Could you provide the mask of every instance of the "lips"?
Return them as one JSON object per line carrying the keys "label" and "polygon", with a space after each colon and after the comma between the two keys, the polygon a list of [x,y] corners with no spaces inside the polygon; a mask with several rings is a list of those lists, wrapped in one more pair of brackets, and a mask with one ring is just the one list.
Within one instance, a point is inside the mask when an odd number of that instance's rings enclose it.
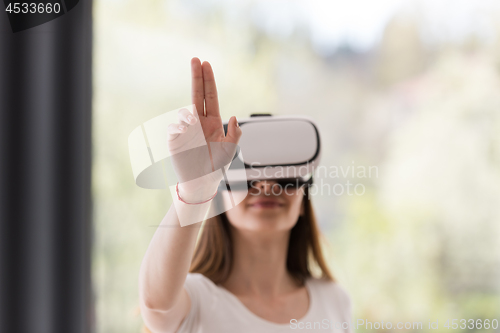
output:
{"label": "lips", "polygon": [[258,208],[278,208],[283,206],[285,205],[278,200],[276,199],[258,199],[248,204],[249,207]]}

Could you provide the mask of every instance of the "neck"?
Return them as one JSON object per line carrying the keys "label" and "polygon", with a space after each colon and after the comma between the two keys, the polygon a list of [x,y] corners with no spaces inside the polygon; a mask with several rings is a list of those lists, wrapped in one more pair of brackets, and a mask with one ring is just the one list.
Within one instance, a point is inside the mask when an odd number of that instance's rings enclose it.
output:
{"label": "neck", "polygon": [[231,228],[233,240],[233,265],[230,276],[223,286],[227,289],[238,295],[263,295],[271,297],[291,292],[297,288],[297,284],[288,272],[286,264],[290,231],[281,232],[271,235],[263,236],[263,235]]}

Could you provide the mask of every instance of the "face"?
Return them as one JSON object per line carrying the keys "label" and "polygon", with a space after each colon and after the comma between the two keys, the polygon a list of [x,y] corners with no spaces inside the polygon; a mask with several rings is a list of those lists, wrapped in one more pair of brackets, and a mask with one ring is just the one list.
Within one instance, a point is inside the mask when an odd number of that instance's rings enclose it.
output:
{"label": "face", "polygon": [[[303,205],[303,190],[296,188],[284,188],[274,181],[270,180],[253,182],[245,199],[235,207],[227,211],[226,214],[231,225],[240,230],[259,231],[288,231],[295,225],[299,217],[304,212]],[[229,192],[225,191],[222,196],[227,205],[230,201]]]}

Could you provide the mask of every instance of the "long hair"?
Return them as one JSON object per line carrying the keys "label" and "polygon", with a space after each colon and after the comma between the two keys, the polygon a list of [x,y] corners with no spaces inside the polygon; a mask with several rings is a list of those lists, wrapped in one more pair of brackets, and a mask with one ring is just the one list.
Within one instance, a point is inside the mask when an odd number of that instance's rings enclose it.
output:
{"label": "long hair", "polygon": [[[313,272],[319,270],[319,278],[331,281],[335,281],[325,262],[321,246],[321,239],[322,235],[318,227],[312,205],[308,195],[308,188],[306,186],[303,201],[304,209],[304,214],[298,218],[297,222],[291,230],[287,258],[287,270],[296,281],[303,284],[307,278],[314,276]],[[230,225],[226,213],[205,220],[198,240],[191,263],[190,272],[202,274],[217,284],[223,283],[229,276],[233,262],[233,240],[231,234]]]}

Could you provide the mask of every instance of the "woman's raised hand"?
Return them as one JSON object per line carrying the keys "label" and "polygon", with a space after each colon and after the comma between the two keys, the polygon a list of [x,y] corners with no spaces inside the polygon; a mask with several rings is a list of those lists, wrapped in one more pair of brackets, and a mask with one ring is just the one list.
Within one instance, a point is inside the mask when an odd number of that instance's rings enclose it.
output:
{"label": "woman's raised hand", "polygon": [[241,135],[241,131],[238,127],[236,117],[231,117],[228,124],[227,136],[225,137],[219,109],[219,104],[217,90],[213,71],[210,64],[206,61],[201,64],[199,58],[193,58],[191,61],[192,85],[192,103],[195,105],[205,136],[207,142],[228,142],[237,144]]}
{"label": "woman's raised hand", "polygon": [[169,134],[169,149],[175,150],[180,148],[187,143],[185,140],[178,138],[184,133],[188,132],[188,127],[195,124],[199,120],[201,124],[206,142],[227,142],[237,144],[241,135],[241,131],[238,126],[236,117],[231,117],[228,123],[227,135],[224,135],[224,131],[220,114],[217,90],[213,71],[210,64],[205,61],[202,65],[198,58],[192,58],[191,63],[192,89],[192,102],[196,109],[197,115],[193,116],[187,109],[180,110],[178,115],[179,119],[178,123],[170,124],[167,130]]}
{"label": "woman's raised hand", "polygon": [[[219,109],[218,95],[213,71],[210,64],[206,62],[201,63],[198,58],[192,58],[191,63],[192,85],[192,102],[195,107],[195,115],[186,109],[181,109],[178,113],[178,123],[173,123],[168,126],[168,145],[171,155],[178,155],[171,160],[177,165],[176,172],[179,179],[194,179],[193,175],[205,175],[223,166],[228,165],[231,161],[242,133],[234,116],[230,118],[228,124],[227,135],[225,135]],[[202,198],[208,194],[204,189],[209,187],[209,191],[213,191],[215,183],[221,181],[213,174],[197,183],[183,184],[181,187],[186,196]],[[209,157],[205,158],[201,150],[196,151],[196,148],[209,143]]]}
{"label": "woman's raised hand", "polygon": [[[231,162],[234,155],[230,148],[235,148],[242,134],[234,116],[229,121],[227,135],[224,133],[213,72],[209,63],[205,62],[201,64],[199,59],[193,58],[191,62],[192,80],[192,99],[196,109],[193,113],[185,107],[177,112],[177,122],[167,125],[168,148],[179,184],[178,188],[182,198],[188,202],[198,203],[212,197],[219,184],[222,172],[218,172],[218,165],[226,165]],[[186,226],[203,220],[211,204],[187,205],[174,198],[173,204],[161,224],[170,228],[157,228],[142,262],[139,283],[141,314],[147,327],[156,332],[172,332],[177,331],[181,323],[188,314],[191,307],[190,296],[183,287],[186,280],[195,246],[199,228],[171,228],[172,225]],[[199,177],[192,177],[198,171],[208,172]]]}

